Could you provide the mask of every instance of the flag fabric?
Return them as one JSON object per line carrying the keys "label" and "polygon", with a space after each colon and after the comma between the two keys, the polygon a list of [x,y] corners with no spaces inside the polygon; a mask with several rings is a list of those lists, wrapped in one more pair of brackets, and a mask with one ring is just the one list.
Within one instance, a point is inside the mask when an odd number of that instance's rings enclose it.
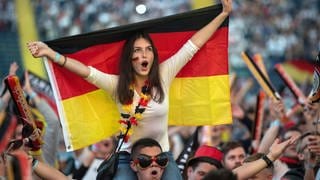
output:
{"label": "flag fabric", "polygon": [[[230,99],[230,92],[228,68],[228,19],[226,19],[209,41],[204,45],[187,65],[179,73],[170,88],[169,125],[208,125],[227,124],[232,122]],[[74,36],[67,37],[45,42],[52,48],[65,56],[77,59],[86,65],[91,66],[110,74],[118,74],[118,62],[123,44],[127,38],[137,31],[144,31],[149,33],[154,42],[159,54],[160,62],[162,62],[179,50],[188,39],[199,29],[208,23],[222,11],[221,4],[153,20],[136,23]],[[46,66],[52,86],[63,128],[65,143],[68,151],[74,150],[89,145],[118,132],[120,115],[110,95],[56,64],[46,61]]]}
{"label": "flag fabric", "polygon": [[[263,72],[258,65],[254,60],[249,54],[247,51],[241,53],[242,58],[248,67],[252,74],[260,85],[263,90],[265,91],[268,96],[274,99],[279,100],[281,99],[280,95],[266,76],[267,74]],[[262,65],[261,63],[260,65]]]}
{"label": "flag fabric", "polygon": [[294,81],[300,84],[307,82],[311,83],[313,79],[313,73],[315,65],[311,62],[310,62],[306,60],[300,59],[298,60],[290,60],[286,61],[283,65],[283,67],[287,73],[291,76]]}

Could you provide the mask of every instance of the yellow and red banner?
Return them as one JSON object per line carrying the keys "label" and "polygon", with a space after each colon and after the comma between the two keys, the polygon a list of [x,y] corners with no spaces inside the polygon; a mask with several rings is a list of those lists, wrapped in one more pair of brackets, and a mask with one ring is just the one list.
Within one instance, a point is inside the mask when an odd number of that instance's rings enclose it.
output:
{"label": "yellow and red banner", "polygon": [[[228,68],[228,18],[205,45],[179,73],[174,81],[170,90],[169,125],[208,125],[227,124],[232,122],[230,99],[230,90]],[[62,54],[80,61],[86,65],[91,66],[110,74],[118,74],[118,61],[124,41],[135,31],[144,31],[149,33],[154,42],[159,54],[160,62],[162,62],[179,50],[183,45],[196,31],[204,26],[219,14],[222,10],[221,4],[209,7],[171,16],[117,27],[85,34],[45,42],[52,48]],[[83,79],[47,60],[46,65],[56,101],[63,128],[66,146],[68,151],[81,148],[94,143],[113,134],[118,131],[118,122],[120,115],[110,95],[104,91],[88,83]]]}

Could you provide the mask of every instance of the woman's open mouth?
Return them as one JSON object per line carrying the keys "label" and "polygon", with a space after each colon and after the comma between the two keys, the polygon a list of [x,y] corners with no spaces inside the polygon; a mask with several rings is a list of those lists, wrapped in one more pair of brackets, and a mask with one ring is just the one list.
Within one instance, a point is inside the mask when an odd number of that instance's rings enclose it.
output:
{"label": "woman's open mouth", "polygon": [[147,61],[143,61],[141,64],[142,67],[146,68],[147,67],[149,63]]}

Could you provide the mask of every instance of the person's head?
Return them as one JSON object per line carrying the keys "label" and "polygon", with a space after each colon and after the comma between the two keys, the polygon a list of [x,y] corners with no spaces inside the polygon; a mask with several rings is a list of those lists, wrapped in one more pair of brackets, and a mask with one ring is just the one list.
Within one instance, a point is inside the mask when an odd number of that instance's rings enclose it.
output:
{"label": "person's head", "polygon": [[[260,172],[249,178],[249,180],[271,180],[273,176],[273,169],[271,168],[264,168],[264,169],[260,171]],[[262,153],[258,153],[251,155],[244,159],[243,163],[245,164],[246,163],[252,162],[262,158],[264,154]]]}
{"label": "person's head", "polygon": [[112,137],[107,138],[100,141],[100,142],[96,143],[90,147],[93,149],[91,150],[95,152],[96,157],[101,158],[105,157],[113,152],[113,151],[116,147],[116,139],[113,135]]}
{"label": "person's head", "polygon": [[233,141],[228,141],[230,142],[226,142],[222,147],[222,151],[224,155],[222,161],[224,168],[232,170],[242,165],[244,159],[246,155],[245,151],[243,147],[240,143]]}
{"label": "person's head", "polygon": [[[122,104],[126,104],[126,103],[131,101],[133,96],[133,91],[129,88],[135,81],[140,80],[147,80],[151,88],[151,93],[153,97],[156,101],[162,102],[164,94],[163,90],[161,86],[159,72],[159,59],[157,50],[151,38],[147,33],[143,32],[138,32],[127,40],[123,47],[122,53],[119,66],[119,81],[117,89],[119,100]],[[155,87],[156,91],[152,91]]]}
{"label": "person's head", "polygon": [[222,168],[221,160],[223,155],[221,151],[218,149],[214,147],[205,145],[203,145],[198,148],[193,157],[188,160],[186,167],[186,173],[188,180],[201,180],[209,171],[216,170]]}
{"label": "person's head", "polygon": [[199,129],[198,140],[200,144],[207,143],[206,141],[208,141],[214,146],[219,146],[222,140],[222,135],[223,129],[225,125],[216,125],[212,126],[203,126]]}
{"label": "person's head", "polygon": [[[311,132],[307,132],[300,136],[300,137],[298,140],[296,148],[298,155],[299,160],[302,162],[308,159],[314,159],[316,158],[316,154],[311,152],[313,151],[312,150],[308,148],[311,147],[307,145],[312,144],[314,148],[319,148],[319,147],[319,145],[316,145],[317,142],[315,138],[320,135],[315,135],[315,134]],[[313,143],[314,142],[316,143]]]}
{"label": "person's head", "polygon": [[135,171],[139,180],[157,179],[161,179],[164,169],[167,165],[169,160],[167,155],[166,154],[162,152],[162,149],[159,143],[153,139],[149,138],[143,138],[138,140],[132,145],[131,160],[130,166],[134,172]]}
{"label": "person's head", "polygon": [[[296,137],[301,136],[301,132],[298,128],[294,126],[295,127],[292,127],[286,130],[286,131],[283,136],[284,141],[285,140],[290,138],[291,137]],[[291,158],[297,158],[297,155],[296,146],[297,145],[293,144],[291,145],[287,148],[285,150],[283,154],[283,156]]]}
{"label": "person's head", "polygon": [[236,174],[234,174],[231,170],[227,169],[219,169],[217,170],[213,170],[206,174],[202,180],[212,180],[216,179],[227,180],[236,180],[238,179]]}

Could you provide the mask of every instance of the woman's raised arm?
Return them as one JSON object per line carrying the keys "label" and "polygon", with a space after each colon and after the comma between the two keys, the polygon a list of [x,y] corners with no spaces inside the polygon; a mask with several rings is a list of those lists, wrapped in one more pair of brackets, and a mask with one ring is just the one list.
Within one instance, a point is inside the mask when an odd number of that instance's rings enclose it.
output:
{"label": "woman's raised arm", "polygon": [[88,77],[90,73],[90,69],[85,65],[77,60],[67,57],[61,55],[57,52],[56,52],[45,44],[45,43],[37,41],[38,42],[33,42],[27,43],[28,48],[32,55],[37,58],[46,57],[56,63],[74,73],[79,76],[84,78]]}
{"label": "woman's raised arm", "polygon": [[219,27],[232,11],[232,0],[221,0],[221,2],[223,6],[223,10],[218,16],[205,26],[197,32],[192,36],[191,40],[197,47],[201,48],[209,39]]}

